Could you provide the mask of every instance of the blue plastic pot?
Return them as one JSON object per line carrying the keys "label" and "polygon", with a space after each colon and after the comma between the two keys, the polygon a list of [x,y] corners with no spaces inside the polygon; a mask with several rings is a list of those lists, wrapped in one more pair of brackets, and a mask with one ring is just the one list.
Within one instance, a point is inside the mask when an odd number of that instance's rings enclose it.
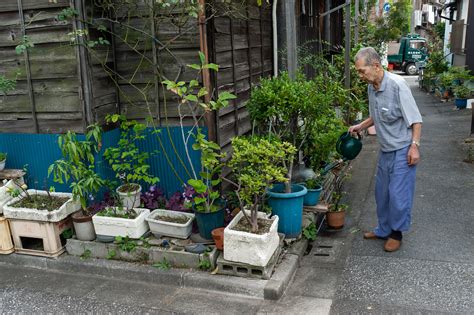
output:
{"label": "blue plastic pot", "polygon": [[455,104],[457,108],[462,109],[466,108],[467,106],[467,99],[463,99],[457,98],[455,100]]}
{"label": "blue plastic pot", "polygon": [[213,229],[219,228],[224,226],[225,211],[225,207],[222,207],[219,211],[213,212],[208,213],[195,211],[195,216],[199,231],[200,236],[205,239],[212,240],[212,235],[211,233]]}
{"label": "blue plastic pot", "polygon": [[304,197],[307,193],[307,189],[303,185],[292,184],[292,193],[285,193],[285,184],[275,184],[272,188],[267,191],[268,197],[269,195],[268,203],[272,210],[272,215],[278,215],[279,219],[278,232],[286,234],[286,238],[295,238],[300,235],[302,228],[302,223],[303,203]]}
{"label": "blue plastic pot", "polygon": [[316,187],[318,188],[312,189],[307,188],[307,193],[304,197],[304,201],[303,202],[304,206],[314,206],[318,203],[320,199],[320,195],[322,190],[322,187],[320,186]]}

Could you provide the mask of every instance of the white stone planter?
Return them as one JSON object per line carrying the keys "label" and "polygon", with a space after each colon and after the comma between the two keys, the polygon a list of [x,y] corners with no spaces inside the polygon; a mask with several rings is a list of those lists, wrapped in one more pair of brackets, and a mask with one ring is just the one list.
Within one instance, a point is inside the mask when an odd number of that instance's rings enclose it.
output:
{"label": "white stone planter", "polygon": [[140,214],[134,219],[119,218],[94,215],[92,219],[95,231],[98,237],[101,236],[107,236],[111,237],[120,236],[127,236],[131,238],[138,239],[149,230],[148,224],[145,219],[150,213],[149,209],[136,208],[133,210]]}
{"label": "white stone planter", "polygon": [[[184,239],[187,239],[190,235],[192,231],[192,223],[194,219],[194,214],[168,210],[161,209],[157,209],[152,211],[146,219],[149,225],[151,232],[155,235],[161,235]],[[158,215],[172,217],[184,217],[189,218],[187,222],[183,224],[163,221],[156,218]]]}
{"label": "white stone planter", "polygon": [[6,162],[6,159],[2,161],[0,161],[0,171],[3,170],[4,170]]}
{"label": "white stone planter", "polygon": [[[21,197],[14,198],[8,202],[6,204],[3,208],[4,216],[10,219],[15,219],[35,221],[52,222],[58,222],[69,216],[71,214],[81,209],[79,200],[73,201],[71,193],[50,192],[51,195],[57,197],[68,197],[69,199],[59,209],[51,211],[28,208],[22,208],[12,207],[11,204],[13,204],[21,199]],[[29,189],[28,192],[31,195],[47,195],[47,191]]]}
{"label": "white stone planter", "polygon": [[4,205],[9,202],[12,198],[10,194],[8,192],[9,189],[14,189],[18,187],[18,185],[22,185],[24,184],[23,178],[15,180],[19,184],[15,184],[13,179],[6,182],[6,184],[1,187],[0,188],[0,214],[2,214]]}
{"label": "white stone planter", "polygon": [[[237,215],[224,230],[224,259],[229,261],[245,263],[254,266],[266,266],[279,245],[279,236],[277,231],[278,225],[278,216],[274,216],[270,218],[273,222],[268,233],[261,235],[246,232],[231,230],[241,219],[245,220],[242,212],[239,212]],[[267,218],[266,213],[258,212],[258,218]]]}
{"label": "white stone planter", "polygon": [[118,194],[123,206],[127,209],[132,209],[140,206],[140,194],[142,189],[139,185],[139,189],[135,191],[125,193],[118,190],[123,186],[119,186],[116,190],[117,194]]}

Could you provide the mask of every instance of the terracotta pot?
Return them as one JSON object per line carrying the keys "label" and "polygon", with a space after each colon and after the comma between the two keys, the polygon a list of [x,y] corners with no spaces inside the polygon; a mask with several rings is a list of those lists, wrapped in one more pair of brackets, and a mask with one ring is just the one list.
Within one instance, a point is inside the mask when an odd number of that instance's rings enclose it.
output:
{"label": "terracotta pot", "polygon": [[332,228],[335,229],[339,229],[343,227],[344,226],[345,218],[345,211],[340,211],[336,212],[330,211],[326,213],[326,215],[327,225]]}
{"label": "terracotta pot", "polygon": [[215,242],[216,248],[219,250],[223,250],[224,245],[224,227],[219,228],[213,229],[211,233],[213,238]]}

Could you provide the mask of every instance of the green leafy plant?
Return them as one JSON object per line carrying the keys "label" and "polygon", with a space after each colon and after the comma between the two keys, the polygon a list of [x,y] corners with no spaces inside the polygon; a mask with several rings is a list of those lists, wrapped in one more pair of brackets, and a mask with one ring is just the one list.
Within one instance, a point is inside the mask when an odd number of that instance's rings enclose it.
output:
{"label": "green leafy plant", "polygon": [[15,50],[18,55],[22,54],[29,49],[33,47],[34,47],[34,43],[32,43],[27,35],[24,35],[21,40],[20,44],[15,47]]}
{"label": "green leafy plant", "polygon": [[321,187],[321,182],[320,178],[310,178],[305,181],[305,184],[306,188],[311,189],[316,189]]}
{"label": "green leafy plant", "polygon": [[113,250],[109,250],[107,254],[106,258],[110,260],[111,259],[115,258],[117,254],[115,250],[111,249]]}
{"label": "green leafy plant", "polygon": [[108,162],[122,184],[119,190],[122,192],[127,192],[136,191],[138,186],[137,182],[145,182],[151,185],[158,182],[160,178],[150,175],[150,166],[147,162],[150,156],[149,152],[144,152],[139,149],[137,143],[141,141],[145,140],[145,134],[146,126],[134,120],[129,121],[122,115],[115,114],[106,116],[106,123],[120,123],[121,136],[117,146],[107,148],[104,153],[104,157]]}
{"label": "green leafy plant", "polygon": [[257,219],[258,211],[262,211],[267,188],[271,187],[273,183],[278,182],[283,183],[288,182],[286,164],[293,159],[297,149],[291,144],[287,142],[283,142],[276,138],[267,139],[262,137],[253,136],[251,137],[235,137],[232,141],[233,155],[228,164],[229,167],[233,173],[233,180],[224,179],[234,186],[236,195],[240,204],[240,209],[245,209],[250,210],[250,217],[244,210],[242,213],[251,227],[251,232],[255,232],[259,229]]}
{"label": "green leafy plant", "polygon": [[[182,133],[182,137],[188,163],[191,167],[190,179],[186,182],[195,189],[192,202],[195,210],[201,212],[215,212],[222,208],[219,186],[221,183],[219,176],[224,165],[222,161],[226,155],[221,152],[220,146],[212,141],[207,140],[205,135],[199,125],[205,113],[219,110],[229,105],[229,101],[236,98],[234,94],[224,91],[219,93],[215,100],[204,101],[201,99],[210,93],[206,88],[200,86],[199,82],[195,79],[188,82],[182,81],[176,82],[169,80],[163,81],[167,89],[177,95],[180,99],[180,104],[178,108]],[[187,66],[198,71],[198,76],[205,70],[218,71],[219,67],[215,64],[206,62],[204,53],[199,53],[200,64],[192,64]],[[187,147],[191,138],[194,139],[193,150],[200,151],[201,155],[201,168],[198,172],[193,168],[193,164]],[[185,106],[191,113],[194,123],[187,135],[185,134],[183,121],[186,115],[182,112]]]}
{"label": "green leafy plant", "polygon": [[5,161],[7,157],[7,153],[1,152],[0,153],[0,162]]}
{"label": "green leafy plant", "polygon": [[462,84],[457,86],[454,89],[454,95],[459,99],[466,99],[470,98],[473,94],[474,90]]}
{"label": "green leafy plant", "polygon": [[80,255],[80,259],[83,260],[90,259],[92,257],[92,253],[90,249],[85,249],[83,253]]}
{"label": "green leafy plant", "polygon": [[65,230],[61,233],[61,235],[64,239],[68,239],[72,238],[73,234],[73,229],[71,228],[69,228]]}
{"label": "green leafy plant", "polygon": [[165,271],[170,269],[171,267],[171,265],[169,261],[164,257],[163,257],[162,261],[159,262],[152,265],[154,267]]}
{"label": "green leafy plant", "polygon": [[115,238],[115,242],[119,247],[121,250],[129,253],[133,251],[137,246],[137,242],[131,239],[127,236],[124,237],[120,236],[116,236]]}
{"label": "green leafy plant", "polygon": [[313,241],[315,240],[317,235],[316,226],[314,222],[312,222],[305,228],[304,228],[302,232],[304,237],[307,239],[311,241]]}
{"label": "green leafy plant", "polygon": [[84,140],[79,140],[76,134],[70,131],[59,137],[58,142],[63,158],[54,162],[48,169],[48,177],[52,174],[54,181],[62,184],[70,182],[70,186],[72,189],[73,199],[80,201],[83,213],[87,215],[90,213],[87,206],[88,197],[93,196],[98,193],[101,188],[107,185],[107,181],[100,177],[95,171],[95,155],[100,151],[102,130],[98,125],[89,126]]}
{"label": "green leafy plant", "polygon": [[16,79],[9,79],[4,76],[5,75],[0,75],[0,92],[1,92],[6,95],[9,92],[15,90],[16,86]]}
{"label": "green leafy plant", "polygon": [[204,255],[205,257],[201,259],[198,265],[198,268],[202,270],[208,270],[212,267],[211,262],[208,257],[209,256],[206,252]]}

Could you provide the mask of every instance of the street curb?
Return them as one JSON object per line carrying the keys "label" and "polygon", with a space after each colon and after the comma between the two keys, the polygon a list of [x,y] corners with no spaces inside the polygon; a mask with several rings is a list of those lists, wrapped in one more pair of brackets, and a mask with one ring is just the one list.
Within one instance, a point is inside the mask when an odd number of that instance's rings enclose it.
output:
{"label": "street curb", "polygon": [[176,269],[162,270],[146,265],[119,261],[89,258],[85,260],[65,254],[55,259],[43,257],[31,256],[18,254],[0,255],[0,264],[6,264],[44,270],[66,273],[75,273],[85,275],[94,275],[126,281],[132,280],[141,282],[170,284],[183,288],[192,288],[230,293],[264,299],[276,300],[280,298],[294,277],[299,263],[308,243],[305,239],[293,244],[293,250],[285,254],[269,280],[246,278],[206,273],[189,269]]}

